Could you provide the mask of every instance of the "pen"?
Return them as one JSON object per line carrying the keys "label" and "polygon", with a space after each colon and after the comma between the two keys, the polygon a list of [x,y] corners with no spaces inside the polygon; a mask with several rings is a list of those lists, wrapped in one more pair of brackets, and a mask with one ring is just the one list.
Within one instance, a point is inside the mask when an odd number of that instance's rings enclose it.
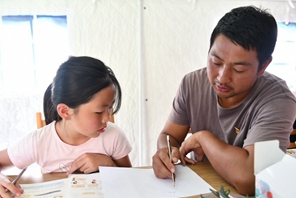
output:
{"label": "pen", "polygon": [[23,169],[20,173],[12,182],[14,184],[18,183],[17,182],[25,171],[26,171],[26,167],[25,169]]}
{"label": "pen", "polygon": [[[170,142],[170,137],[171,136],[167,135],[167,143],[169,156],[171,163],[172,161],[172,154]],[[175,175],[176,174],[172,173],[172,178],[173,186],[175,186]]]}

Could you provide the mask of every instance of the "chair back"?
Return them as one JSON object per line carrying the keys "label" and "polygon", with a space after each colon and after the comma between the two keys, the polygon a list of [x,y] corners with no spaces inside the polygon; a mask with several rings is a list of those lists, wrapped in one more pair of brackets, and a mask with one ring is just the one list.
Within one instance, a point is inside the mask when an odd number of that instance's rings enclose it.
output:
{"label": "chair back", "polygon": [[46,125],[45,121],[42,117],[42,113],[40,112],[36,112],[36,119],[37,129],[44,127]]}

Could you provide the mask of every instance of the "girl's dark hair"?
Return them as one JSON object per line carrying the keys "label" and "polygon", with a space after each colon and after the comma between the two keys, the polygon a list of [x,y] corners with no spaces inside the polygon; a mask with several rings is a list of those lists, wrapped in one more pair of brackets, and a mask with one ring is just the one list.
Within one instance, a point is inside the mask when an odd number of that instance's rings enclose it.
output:
{"label": "girl's dark hair", "polygon": [[115,76],[112,70],[101,61],[97,59],[90,57],[84,56],[79,57],[71,57],[59,67],[53,81],[49,86],[46,91],[44,97],[44,113],[45,119],[47,124],[54,120],[58,121],[62,119],[58,114],[56,108],[59,103],[63,103],[71,108],[76,109],[81,105],[86,103],[90,101],[96,93],[109,86],[112,84],[115,86],[116,92],[114,104],[114,113],[117,113],[119,111],[121,104],[121,100],[122,94],[120,85]]}
{"label": "girl's dark hair", "polygon": [[232,10],[224,15],[219,21],[212,33],[210,41],[210,50],[216,38],[219,34],[222,34],[235,43],[241,46],[246,50],[255,50],[257,53],[257,57],[259,61],[259,70],[261,69],[262,65],[273,53],[277,38],[277,24],[275,18],[265,10],[252,6],[248,6],[244,7],[239,7]]}
{"label": "girl's dark hair", "polygon": [[54,120],[59,117],[57,112],[54,108],[52,104],[51,97],[52,93],[51,95],[52,87],[52,82],[47,88],[44,94],[43,101],[43,109],[45,120],[46,125],[50,123]]}

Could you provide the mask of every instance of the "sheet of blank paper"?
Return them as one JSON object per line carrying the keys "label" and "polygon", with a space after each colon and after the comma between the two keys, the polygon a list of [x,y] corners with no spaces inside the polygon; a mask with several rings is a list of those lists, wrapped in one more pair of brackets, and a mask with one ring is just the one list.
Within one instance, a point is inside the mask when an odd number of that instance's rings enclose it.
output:
{"label": "sheet of blank paper", "polygon": [[99,167],[100,171],[102,186],[104,194],[104,198],[125,197],[159,197],[163,198],[168,197],[183,197],[204,194],[210,192],[209,188],[214,189],[187,166],[177,165],[176,168],[176,182],[174,187],[171,179],[158,179],[154,174],[153,169],[135,168],[102,167]]}

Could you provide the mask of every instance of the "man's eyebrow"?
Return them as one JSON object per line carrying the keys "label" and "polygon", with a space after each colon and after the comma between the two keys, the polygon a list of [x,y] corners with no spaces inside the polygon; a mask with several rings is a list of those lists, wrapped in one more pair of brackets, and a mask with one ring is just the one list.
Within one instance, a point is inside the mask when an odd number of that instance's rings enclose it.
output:
{"label": "man's eyebrow", "polygon": [[224,60],[215,53],[216,52],[211,52],[210,54],[220,60],[222,61]]}
{"label": "man's eyebrow", "polygon": [[252,65],[250,63],[245,61],[240,61],[242,62],[235,62],[232,64],[237,65],[248,66]]}
{"label": "man's eyebrow", "polygon": [[[233,65],[238,65],[247,66],[251,65],[251,63],[244,61],[240,61],[238,62],[234,62]],[[222,61],[224,60],[220,57],[214,52],[212,52],[211,55]]]}

